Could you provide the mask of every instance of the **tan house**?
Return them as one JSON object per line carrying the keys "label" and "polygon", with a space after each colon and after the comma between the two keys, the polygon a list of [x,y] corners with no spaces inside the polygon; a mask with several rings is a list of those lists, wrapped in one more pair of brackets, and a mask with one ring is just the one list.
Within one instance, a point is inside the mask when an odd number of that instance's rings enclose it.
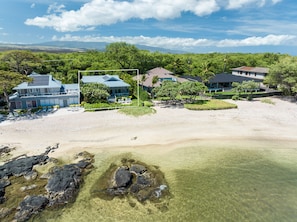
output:
{"label": "tan house", "polygon": [[[160,86],[163,81],[183,82],[188,81],[187,79],[175,76],[172,72],[161,67],[157,67],[146,72],[146,74],[143,74],[139,76],[139,83],[146,91],[151,92],[152,88]],[[154,85],[153,83],[153,79],[154,79],[157,78],[157,81]]]}
{"label": "tan house", "polygon": [[240,66],[242,67],[234,68],[232,70],[232,75],[243,76],[254,79],[259,79],[263,80],[267,74],[268,74],[269,70],[268,68],[260,67],[256,67]]}

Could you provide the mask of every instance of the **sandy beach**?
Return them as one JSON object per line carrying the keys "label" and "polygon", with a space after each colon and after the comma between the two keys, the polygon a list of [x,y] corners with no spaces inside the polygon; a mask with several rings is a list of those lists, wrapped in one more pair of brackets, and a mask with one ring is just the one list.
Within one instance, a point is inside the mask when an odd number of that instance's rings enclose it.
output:
{"label": "sandy beach", "polygon": [[46,147],[59,143],[59,148],[52,156],[61,157],[79,152],[85,150],[95,153],[99,153],[107,149],[133,149],[143,147],[153,147],[157,145],[161,145],[165,147],[173,147],[179,144],[194,142],[229,143],[237,143],[241,141],[251,140],[257,140],[297,142],[297,104],[285,101],[278,98],[269,98],[274,104],[263,103],[260,98],[253,101],[229,101],[238,105],[238,109],[213,111],[192,111],[181,108],[168,108],[157,106],[155,114],[139,117],[133,117],[118,113],[118,111],[83,112],[83,110],[73,111],[66,109],[60,109],[56,113],[45,116],[41,118],[31,120],[5,121],[0,124],[0,144],[16,147],[14,155],[26,153],[30,155],[38,154],[44,151]]}

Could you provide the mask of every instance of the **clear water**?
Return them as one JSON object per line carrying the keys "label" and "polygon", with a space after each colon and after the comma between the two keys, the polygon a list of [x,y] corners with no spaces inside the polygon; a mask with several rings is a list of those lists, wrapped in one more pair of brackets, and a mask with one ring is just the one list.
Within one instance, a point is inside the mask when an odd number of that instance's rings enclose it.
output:
{"label": "clear water", "polygon": [[[95,221],[175,221],[262,221],[296,221],[297,215],[297,144],[287,142],[251,141],[238,141],[238,143],[223,143],[212,145],[206,141],[170,148],[160,146],[145,148],[120,149],[111,151],[106,151],[96,155],[96,169],[86,177],[85,183],[75,203],[58,211],[46,212],[33,219],[33,221],[53,221],[57,222],[80,221],[90,222]],[[116,198],[110,201],[94,198],[90,191],[98,177],[107,169],[112,162],[119,162],[122,157],[127,157],[137,159],[153,165],[158,165],[164,173],[169,184],[169,188],[173,196],[170,200],[166,200],[161,204],[152,203],[142,204],[131,198]]]}

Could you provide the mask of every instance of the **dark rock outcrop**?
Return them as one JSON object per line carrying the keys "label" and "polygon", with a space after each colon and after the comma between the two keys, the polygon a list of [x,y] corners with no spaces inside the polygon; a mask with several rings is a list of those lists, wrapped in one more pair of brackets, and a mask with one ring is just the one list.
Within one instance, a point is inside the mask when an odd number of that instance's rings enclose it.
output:
{"label": "dark rock outcrop", "polygon": [[0,204],[4,203],[5,201],[5,187],[9,186],[11,184],[9,180],[1,179],[0,180]]}
{"label": "dark rock outcrop", "polygon": [[122,166],[117,169],[114,176],[114,187],[116,188],[125,187],[129,186],[132,181],[132,176],[131,172],[130,172],[128,167]]}
{"label": "dark rock outcrop", "polygon": [[[108,172],[112,174],[109,176],[110,180],[106,182],[109,184],[107,188],[99,188],[100,192],[99,197],[109,199],[104,196],[102,196],[102,192],[111,197],[120,196],[130,194],[135,197],[138,201],[143,202],[147,200],[156,200],[160,198],[164,194],[168,194],[168,189],[164,178],[162,173],[158,170],[141,163],[135,163],[134,160],[130,162],[127,160],[124,165],[116,167],[114,171]],[[108,175],[104,175],[103,178],[108,178]]]}
{"label": "dark rock outcrop", "polygon": [[[29,220],[31,216],[38,213],[47,207],[58,207],[71,201],[74,201],[79,191],[79,189],[83,181],[83,177],[92,169],[93,155],[86,152],[79,153],[76,159],[76,163],[60,166],[53,167],[49,172],[44,174],[46,177],[38,174],[33,167],[36,165],[42,165],[47,163],[51,160],[52,164],[59,164],[58,160],[54,161],[48,157],[48,153],[57,148],[58,146],[52,147],[48,147],[43,154],[29,157],[25,155],[19,156],[14,158],[0,166],[0,204],[7,202],[9,206],[13,202],[18,202],[20,205],[5,209],[0,207],[0,220],[8,218],[13,219],[16,221],[25,221]],[[15,201],[13,196],[6,197],[5,188],[10,185],[13,187],[15,182],[20,184],[25,182],[24,186],[17,189],[19,192]],[[10,180],[14,183],[11,184],[9,178],[15,176]],[[24,196],[29,192],[31,196]],[[23,178],[19,176],[25,176]],[[47,185],[45,185],[47,180]]]}
{"label": "dark rock outcrop", "polygon": [[79,190],[81,183],[83,182],[82,171],[92,163],[85,161],[80,161],[76,164],[65,165],[61,167],[55,167],[49,175],[48,184],[46,185],[46,189],[48,193],[48,198],[50,202],[49,205],[51,206],[59,204],[63,204],[67,203],[75,198]]}
{"label": "dark rock outcrop", "polygon": [[38,156],[23,157],[25,158],[16,159],[6,163],[4,165],[0,166],[0,179],[7,177],[14,176],[20,176],[25,175],[31,172],[33,168],[34,165],[40,164],[44,164],[48,161],[49,157],[46,155],[36,155]]}
{"label": "dark rock outcrop", "polygon": [[14,219],[19,222],[26,221],[34,214],[36,214],[41,211],[46,207],[49,202],[48,198],[44,197],[46,196],[38,195],[40,196],[27,196],[19,205],[17,209],[17,212]]}

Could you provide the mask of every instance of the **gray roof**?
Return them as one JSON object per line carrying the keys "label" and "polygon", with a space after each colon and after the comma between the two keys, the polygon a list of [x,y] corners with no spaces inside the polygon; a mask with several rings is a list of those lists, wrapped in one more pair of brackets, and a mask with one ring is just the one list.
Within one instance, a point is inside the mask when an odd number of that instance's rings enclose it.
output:
{"label": "gray roof", "polygon": [[[228,73],[221,73],[217,74],[207,82],[212,83],[220,83],[237,82],[249,81],[253,80],[256,82],[261,82],[263,81],[259,79],[242,76],[233,75]],[[182,77],[191,81],[197,81],[202,82],[201,78],[197,76],[184,76]]]}
{"label": "gray roof", "polygon": [[79,89],[78,84],[63,84],[65,90],[78,90]]}
{"label": "gray roof", "polygon": [[84,83],[99,83],[104,84],[110,88],[119,87],[129,87],[130,85],[119,78],[119,76],[115,75],[101,75],[99,76],[83,76],[81,80]]}
{"label": "gray roof", "polygon": [[24,82],[13,88],[15,90],[25,89],[44,88],[59,88],[62,86],[61,82],[53,78],[52,75],[46,74],[48,75],[43,75],[33,72],[33,73],[28,76],[28,77],[32,78],[32,82]]}

